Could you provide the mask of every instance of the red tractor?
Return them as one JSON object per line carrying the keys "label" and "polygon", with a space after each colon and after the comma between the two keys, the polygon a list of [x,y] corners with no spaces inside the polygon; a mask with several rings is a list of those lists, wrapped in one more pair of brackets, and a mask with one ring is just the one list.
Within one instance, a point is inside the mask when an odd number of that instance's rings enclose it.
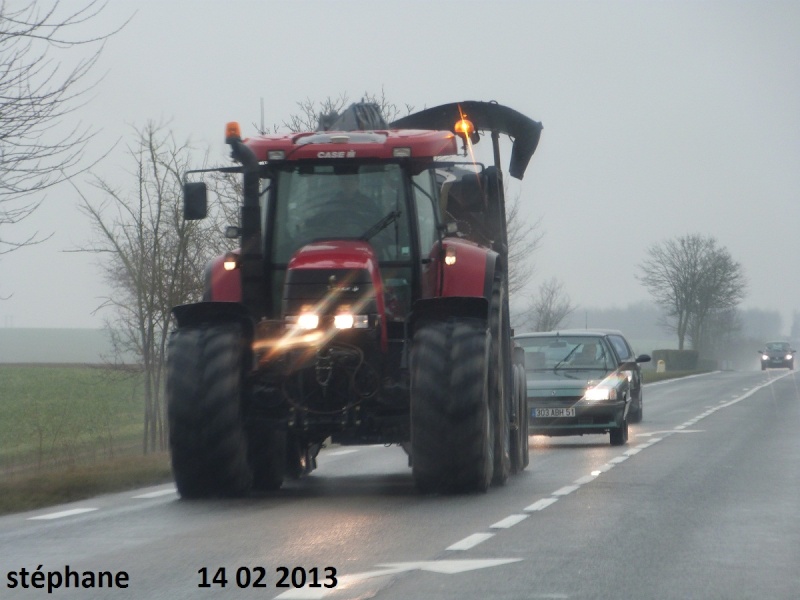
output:
{"label": "red tractor", "polygon": [[[280,487],[285,478],[298,478],[312,471],[323,443],[401,445],[408,454],[415,484],[422,492],[484,491],[528,465],[528,421],[523,359],[513,347],[508,308],[508,255],[504,200],[498,141],[500,133],[513,137],[509,174],[521,179],[540,138],[541,124],[498,103],[468,101],[434,107],[386,125],[375,105],[356,104],[317,131],[241,139],[237,124],[229,124],[226,141],[238,166],[219,170],[241,172],[243,189],[240,226],[228,228],[227,236],[240,238],[240,249],[213,260],[207,268],[204,302],[174,307],[176,326],[169,343],[167,394],[172,468],[182,497],[232,496]],[[207,194],[205,182],[187,180],[184,185],[185,219],[198,219],[206,216]],[[491,133],[495,165],[453,161],[462,143],[465,156],[482,131]]]}

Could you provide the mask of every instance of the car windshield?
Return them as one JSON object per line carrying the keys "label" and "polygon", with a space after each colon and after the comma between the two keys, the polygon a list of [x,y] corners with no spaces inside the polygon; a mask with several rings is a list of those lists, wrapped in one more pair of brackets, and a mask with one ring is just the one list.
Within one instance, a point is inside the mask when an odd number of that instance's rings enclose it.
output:
{"label": "car windshield", "polygon": [[402,171],[399,164],[362,165],[301,164],[279,169],[273,183],[276,189],[276,197],[272,253],[273,263],[286,264],[296,250],[312,241],[322,239],[366,239],[373,245],[380,261],[409,261],[411,253],[409,238],[408,212],[406,208]]}
{"label": "car windshield", "polygon": [[614,362],[609,348],[603,339],[598,337],[584,336],[543,336],[530,338],[517,338],[516,342],[524,349],[526,370],[531,372],[553,370],[600,370],[607,371],[611,369]]}
{"label": "car windshield", "polygon": [[788,352],[790,349],[790,345],[785,342],[771,342],[766,344],[766,350],[771,351]]}

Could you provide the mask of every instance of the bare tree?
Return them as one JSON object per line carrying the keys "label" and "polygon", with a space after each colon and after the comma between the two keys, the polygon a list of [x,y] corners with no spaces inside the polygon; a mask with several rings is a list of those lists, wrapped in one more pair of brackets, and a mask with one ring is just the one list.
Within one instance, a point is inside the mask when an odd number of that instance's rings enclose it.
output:
{"label": "bare tree", "polygon": [[[293,132],[304,132],[317,130],[321,119],[330,118],[342,112],[350,102],[347,93],[342,93],[335,97],[327,97],[321,101],[316,101],[309,99],[296,103],[300,111],[292,115],[283,122],[283,126]],[[379,94],[364,93],[361,98],[361,102],[373,103],[377,105],[385,121],[389,123],[404,115],[409,114],[414,110],[414,106],[406,104],[402,109],[396,104],[387,99],[382,87]],[[260,128],[261,133],[267,133],[263,128]]]}
{"label": "bare tree", "polygon": [[137,139],[128,150],[133,167],[131,193],[121,193],[104,180],[95,178],[93,185],[99,192],[100,200],[92,200],[82,194],[82,209],[93,224],[96,234],[94,245],[80,250],[97,253],[107,257],[102,267],[112,291],[101,307],[113,309],[107,321],[118,356],[136,356],[144,379],[145,408],[143,448],[146,452],[165,448],[166,436],[162,390],[166,346],[170,328],[170,312],[173,306],[200,300],[202,296],[204,267],[218,249],[215,243],[221,218],[211,218],[204,221],[184,221],[182,210],[182,176],[189,164],[191,149],[188,144],[178,144],[163,126],[150,123],[137,131]]}
{"label": "bare tree", "polygon": [[693,346],[700,343],[712,315],[734,309],[744,297],[747,284],[741,265],[733,260],[726,248],[719,246],[713,237],[696,234],[691,234],[653,245],[648,251],[648,257],[640,266],[641,274],[638,278],[666,313],[666,326],[677,333],[679,349],[684,349],[686,340],[693,340]]}
{"label": "bare tree", "polygon": [[[59,1],[47,3],[44,9],[37,0],[32,0],[18,6],[0,2],[0,228],[18,223],[28,217],[40,206],[42,199],[31,199],[32,195],[47,189],[91,167],[83,163],[85,149],[94,134],[90,127],[77,123],[60,134],[53,135],[53,128],[66,121],[68,116],[81,106],[87,94],[96,83],[87,79],[100,55],[105,40],[118,31],[86,38],[73,35],[102,11],[106,3],[92,0],[81,7],[71,6],[63,12]],[[16,240],[6,234],[0,234],[0,255],[46,240],[37,233]],[[94,47],[94,52],[79,58],[69,67],[70,50],[83,46]]]}
{"label": "bare tree", "polygon": [[541,219],[531,223],[526,221],[520,210],[520,198],[518,194],[507,204],[506,210],[508,252],[508,283],[509,295],[513,297],[522,291],[529,283],[535,271],[532,259],[541,244],[544,234],[541,228]]}
{"label": "bare tree", "polygon": [[538,294],[531,299],[530,305],[527,311],[528,319],[533,331],[552,331],[558,329],[564,321],[576,308],[564,290],[563,285],[564,284],[554,277],[542,283],[538,290]]}

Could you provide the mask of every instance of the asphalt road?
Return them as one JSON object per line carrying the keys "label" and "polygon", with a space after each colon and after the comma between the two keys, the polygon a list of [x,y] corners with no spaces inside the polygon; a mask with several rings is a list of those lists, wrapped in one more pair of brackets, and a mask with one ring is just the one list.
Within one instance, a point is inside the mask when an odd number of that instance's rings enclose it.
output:
{"label": "asphalt road", "polygon": [[610,447],[607,435],[559,438],[531,437],[531,467],[485,495],[421,496],[414,489],[405,454],[397,447],[329,448],[321,453],[318,470],[308,479],[287,484],[281,491],[243,500],[192,502],[179,500],[171,486],[144,489],[0,518],[0,598],[89,598],[186,599],[207,598],[356,599],[499,599],[646,598],[800,599],[800,384],[794,372],[723,372],[646,386],[644,421],[631,427],[628,446]]}

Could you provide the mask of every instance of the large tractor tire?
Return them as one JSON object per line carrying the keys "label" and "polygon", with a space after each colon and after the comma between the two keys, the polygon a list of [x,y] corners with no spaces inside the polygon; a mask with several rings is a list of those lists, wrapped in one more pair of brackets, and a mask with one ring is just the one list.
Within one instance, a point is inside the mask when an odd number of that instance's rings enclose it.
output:
{"label": "large tractor tire", "polygon": [[510,411],[509,406],[513,384],[509,377],[509,371],[511,367],[510,344],[510,328],[508,321],[503,283],[498,277],[494,282],[490,307],[489,322],[491,336],[489,378],[489,401],[494,431],[494,462],[492,483],[496,485],[505,485],[511,471],[511,444]]}
{"label": "large tractor tire", "polygon": [[515,474],[525,469],[529,463],[528,415],[527,398],[527,388],[524,367],[516,364],[514,366],[514,384],[513,388],[514,400],[517,406],[517,431],[512,431],[511,444],[511,472]]}
{"label": "large tractor tire", "polygon": [[488,398],[490,337],[484,320],[452,318],[446,321],[428,321],[418,326],[413,339],[411,362],[411,457],[413,477],[418,488],[424,492],[485,492],[491,483],[494,463],[493,427]]}
{"label": "large tractor tire", "polygon": [[215,326],[183,328],[175,332],[170,339],[167,366],[167,406],[172,467],[178,491],[182,497],[188,498],[240,496],[247,493],[252,483],[252,473],[247,460],[247,443],[242,417],[242,386],[244,341],[240,326],[235,323]]}
{"label": "large tractor tire", "polygon": [[283,484],[285,473],[287,454],[287,431],[256,423],[248,428],[248,458],[253,474],[253,489],[259,491],[271,491],[279,489]]}

